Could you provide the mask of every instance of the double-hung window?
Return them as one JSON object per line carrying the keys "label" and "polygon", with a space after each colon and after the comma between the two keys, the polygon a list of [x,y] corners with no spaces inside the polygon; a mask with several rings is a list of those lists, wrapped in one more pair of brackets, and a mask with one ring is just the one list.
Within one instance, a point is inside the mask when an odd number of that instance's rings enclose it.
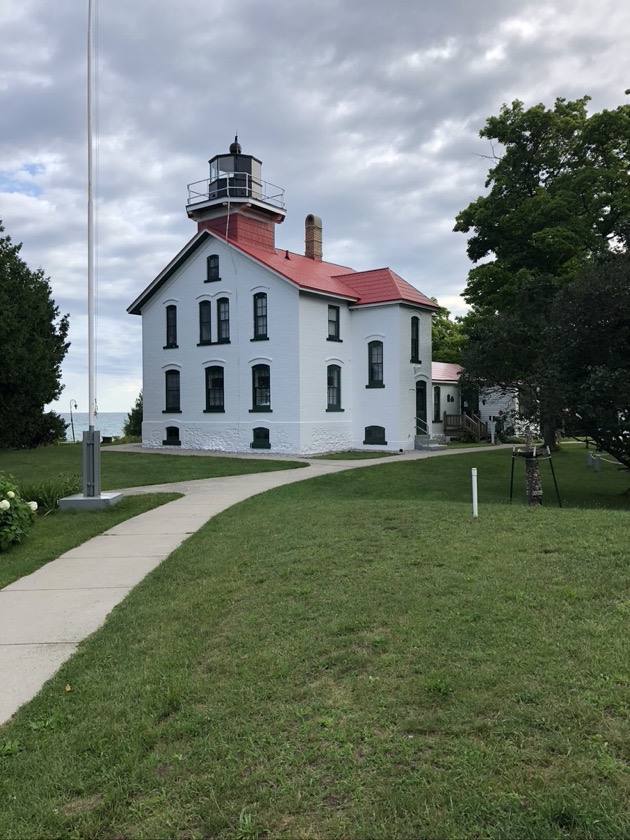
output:
{"label": "double-hung window", "polygon": [[199,344],[211,344],[211,305],[210,301],[204,300],[199,303]]}
{"label": "double-hung window", "polygon": [[205,412],[224,412],[224,369],[220,366],[212,366],[205,369],[206,408]]}
{"label": "double-hung window", "polygon": [[219,264],[219,255],[214,254],[207,257],[206,266],[206,282],[220,281]]}
{"label": "double-hung window", "polygon": [[328,308],[328,341],[341,341],[340,336],[340,310],[339,306],[329,305]]}
{"label": "double-hung window", "polygon": [[220,298],[217,302],[217,343],[230,343],[229,304],[229,298]]}
{"label": "double-hung window", "polygon": [[263,364],[257,364],[252,369],[252,411],[271,411],[270,388],[270,369],[269,365]]}
{"label": "double-hung window", "polygon": [[339,365],[334,364],[327,367],[327,411],[341,411],[341,369]]}
{"label": "double-hung window", "polygon": [[256,293],[253,298],[253,320],[254,332],[253,336],[254,340],[263,340],[268,338],[267,309],[267,293]]}
{"label": "double-hung window", "polygon": [[180,412],[180,374],[178,370],[167,370],[165,373],[165,412]]}
{"label": "double-hung window", "polygon": [[379,388],[384,387],[383,374],[383,342],[379,341],[371,341],[368,345],[368,383],[366,387],[371,388]]}
{"label": "double-hung window", "polygon": [[174,305],[168,305],[166,308],[166,341],[165,348],[177,348],[177,307]]}

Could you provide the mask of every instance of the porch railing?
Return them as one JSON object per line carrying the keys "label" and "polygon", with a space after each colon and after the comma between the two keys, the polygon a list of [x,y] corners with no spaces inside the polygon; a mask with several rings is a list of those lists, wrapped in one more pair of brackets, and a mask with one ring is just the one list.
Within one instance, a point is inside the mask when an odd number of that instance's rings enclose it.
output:
{"label": "porch railing", "polygon": [[478,441],[488,436],[488,428],[487,423],[483,422],[476,414],[471,416],[464,414],[449,414],[445,412],[443,416],[444,435],[456,435],[466,431],[472,434],[474,438]]}

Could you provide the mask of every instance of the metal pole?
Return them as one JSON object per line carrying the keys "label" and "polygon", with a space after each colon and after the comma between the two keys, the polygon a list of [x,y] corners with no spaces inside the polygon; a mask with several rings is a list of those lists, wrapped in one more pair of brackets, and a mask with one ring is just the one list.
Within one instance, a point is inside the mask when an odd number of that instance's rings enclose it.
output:
{"label": "metal pole", "polygon": [[478,504],[477,481],[477,468],[471,468],[472,484],[472,515],[474,519],[478,518]]}
{"label": "metal pole", "polygon": [[73,442],[75,442],[75,433],[74,426],[72,410],[74,405],[75,411],[78,407],[77,401],[70,399],[70,421],[71,425],[72,435]]}
{"label": "metal pole", "polygon": [[559,506],[561,509],[562,505],[554,469],[553,464],[551,457],[550,457],[549,461],[552,475],[555,488]]}
{"label": "metal pole", "polygon": [[93,46],[93,0],[88,0],[87,76],[87,153],[88,175],[87,179],[88,255],[88,375],[89,393],[88,398],[89,426],[88,431],[83,433],[83,486],[84,496],[92,497],[100,495],[100,434],[94,430],[95,406],[95,315],[94,292],[94,223],[93,200],[93,122],[92,118],[93,104],[92,100],[93,76],[92,62]]}
{"label": "metal pole", "polygon": [[515,449],[513,446],[512,457],[511,473],[510,486],[510,504],[512,503],[513,497],[513,485],[514,471],[515,453]]}

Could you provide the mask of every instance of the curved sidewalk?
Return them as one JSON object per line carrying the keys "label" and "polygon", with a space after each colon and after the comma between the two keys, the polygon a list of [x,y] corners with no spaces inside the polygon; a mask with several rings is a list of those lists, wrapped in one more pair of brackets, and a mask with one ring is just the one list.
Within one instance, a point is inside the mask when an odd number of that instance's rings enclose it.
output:
{"label": "curved sidewalk", "polygon": [[[281,471],[180,482],[123,489],[126,495],[165,491],[182,492],[183,497],[123,522],[62,555],[31,574],[16,581],[0,591],[0,725],[8,720],[21,705],[34,697],[44,684],[75,651],[79,643],[103,624],[108,614],[141,580],[209,519],[240,501],[283,485],[345,470],[471,451],[467,450],[421,451],[380,459],[352,461],[308,461],[306,467]],[[489,447],[477,451],[491,451],[498,447]]]}

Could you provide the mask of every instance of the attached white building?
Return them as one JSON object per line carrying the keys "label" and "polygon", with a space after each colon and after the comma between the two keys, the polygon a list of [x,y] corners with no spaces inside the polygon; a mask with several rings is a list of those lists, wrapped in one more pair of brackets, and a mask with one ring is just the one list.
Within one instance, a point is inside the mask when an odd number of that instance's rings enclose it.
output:
{"label": "attached white building", "polygon": [[188,216],[197,223],[197,233],[127,310],[143,318],[143,446],[155,448],[173,446],[231,452],[267,449],[274,453],[303,455],[373,447],[396,451],[413,449],[418,439],[431,437],[431,320],[436,304],[388,268],[360,272],[322,260],[322,223],[316,216],[306,216],[304,255],[275,248],[275,227],[286,217],[282,189],[262,181],[261,161],[243,154],[236,138],[227,155],[218,155],[210,161],[210,179],[189,186]]}

